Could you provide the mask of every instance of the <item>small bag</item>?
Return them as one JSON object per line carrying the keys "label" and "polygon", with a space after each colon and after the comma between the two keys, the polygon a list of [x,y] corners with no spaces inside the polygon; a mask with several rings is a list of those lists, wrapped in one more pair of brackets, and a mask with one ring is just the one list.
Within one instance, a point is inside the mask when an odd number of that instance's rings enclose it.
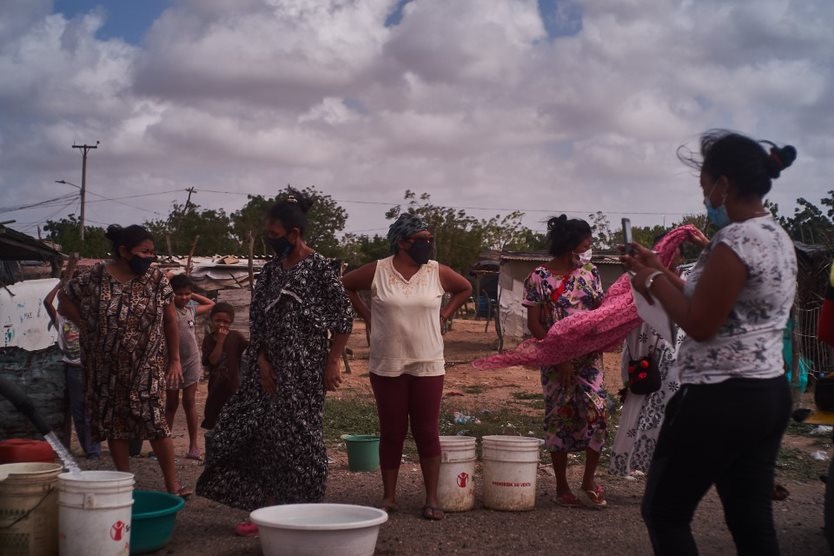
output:
{"label": "small bag", "polygon": [[644,357],[633,360],[627,343],[626,348],[629,356],[627,388],[633,393],[639,395],[644,395],[653,393],[659,390],[661,386],[661,377],[657,359],[657,342],[653,349]]}

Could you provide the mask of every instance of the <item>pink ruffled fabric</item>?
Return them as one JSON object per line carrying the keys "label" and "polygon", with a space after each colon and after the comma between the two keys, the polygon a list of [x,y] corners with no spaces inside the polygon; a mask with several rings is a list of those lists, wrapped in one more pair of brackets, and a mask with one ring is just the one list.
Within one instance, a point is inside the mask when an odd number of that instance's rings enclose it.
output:
{"label": "pink ruffled fabric", "polygon": [[[641,322],[632,297],[629,274],[625,273],[608,288],[601,306],[593,311],[575,313],[555,323],[543,339],[530,339],[523,342],[514,350],[473,361],[472,366],[481,369],[493,369],[519,365],[541,367],[553,365],[594,352],[617,350],[630,332],[639,326]],[[666,234],[655,247],[663,264],[669,265],[677,249],[698,230],[693,225],[684,225]]]}

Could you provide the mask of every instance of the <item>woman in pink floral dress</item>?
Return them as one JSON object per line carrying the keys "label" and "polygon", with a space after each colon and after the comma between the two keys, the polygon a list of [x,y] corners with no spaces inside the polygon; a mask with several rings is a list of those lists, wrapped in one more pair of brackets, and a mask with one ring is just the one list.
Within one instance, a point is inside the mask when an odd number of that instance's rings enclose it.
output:
{"label": "woman in pink floral dress", "polygon": [[[593,507],[602,508],[607,505],[602,487],[595,482],[595,473],[606,437],[605,394],[600,353],[590,353],[580,357],[540,369],[545,402],[545,446],[551,453],[557,481],[557,504],[575,508],[581,502],[572,492],[566,477],[568,453],[585,450],[586,464],[581,490],[586,494],[581,499]],[[596,309],[602,303],[603,291],[597,269],[590,263],[592,235],[590,226],[584,220],[568,219],[563,215],[548,221],[551,261],[535,269],[526,280],[523,304],[528,310],[528,327],[535,338],[543,338],[553,323],[577,312]]]}

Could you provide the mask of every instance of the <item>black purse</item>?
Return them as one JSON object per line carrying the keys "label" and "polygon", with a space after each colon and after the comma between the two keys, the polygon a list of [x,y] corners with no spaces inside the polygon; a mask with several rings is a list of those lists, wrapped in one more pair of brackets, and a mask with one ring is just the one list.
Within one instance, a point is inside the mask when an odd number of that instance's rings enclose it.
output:
{"label": "black purse", "polygon": [[657,359],[657,346],[660,339],[644,358],[633,359],[627,342],[626,347],[629,358],[628,371],[628,380],[626,386],[630,392],[639,395],[644,395],[653,393],[659,390],[661,386],[661,377]]}

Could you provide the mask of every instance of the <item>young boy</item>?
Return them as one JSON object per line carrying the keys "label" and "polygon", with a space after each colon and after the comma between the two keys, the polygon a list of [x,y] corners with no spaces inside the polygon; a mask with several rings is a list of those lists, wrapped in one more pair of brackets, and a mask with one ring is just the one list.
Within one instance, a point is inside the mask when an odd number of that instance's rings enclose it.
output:
{"label": "young boy", "polygon": [[85,390],[85,372],[81,362],[80,333],[76,325],[58,313],[54,305],[55,297],[64,284],[63,278],[47,295],[43,302],[49,316],[58,333],[58,343],[63,355],[66,381],[70,410],[79,444],[89,459],[99,459],[101,452],[100,442],[91,442],[89,431],[89,417],[86,413]]}
{"label": "young boy", "polygon": [[202,374],[200,355],[195,333],[196,318],[210,311],[214,305],[213,301],[192,291],[192,283],[189,277],[183,274],[173,276],[170,280],[173,289],[179,335],[179,345],[183,376],[182,384],[176,385],[169,384],[166,396],[166,416],[169,426],[173,428],[174,419],[179,405],[179,389],[183,392],[182,397],[189,437],[189,449],[185,458],[198,460],[202,459],[198,441],[198,431],[196,403],[197,386]]}
{"label": "young boy", "polygon": [[241,357],[249,343],[242,334],[229,329],[234,320],[234,309],[230,304],[221,302],[212,307],[210,316],[213,333],[205,337],[202,344],[203,364],[208,370],[209,374],[208,395],[205,407],[205,416],[201,426],[206,429],[213,429],[223,406],[238,389],[240,381],[240,367]]}

